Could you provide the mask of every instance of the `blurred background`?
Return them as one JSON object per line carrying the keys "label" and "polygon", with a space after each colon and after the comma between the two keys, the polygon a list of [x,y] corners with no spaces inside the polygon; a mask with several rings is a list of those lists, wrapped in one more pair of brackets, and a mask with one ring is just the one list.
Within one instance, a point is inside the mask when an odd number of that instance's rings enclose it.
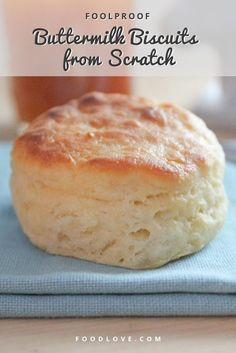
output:
{"label": "blurred background", "polygon": [[101,91],[110,92],[130,93],[150,97],[160,101],[170,101],[183,106],[191,110],[205,120],[208,126],[214,130],[220,138],[229,139],[236,136],[236,77],[222,77],[212,78],[190,77],[179,78],[149,77],[70,77],[0,77],[0,139],[5,140],[12,139],[16,134],[19,121],[29,121],[45,110],[52,106],[65,103],[68,100],[76,97],[91,90],[97,89]]}
{"label": "blurred background", "polygon": [[[140,76],[131,77],[125,76],[108,77],[104,76],[90,77],[60,77],[0,76],[0,141],[12,140],[22,126],[50,107],[61,104],[92,90],[111,92],[127,93],[149,97],[161,102],[166,102],[170,101],[183,106],[203,118],[209,127],[215,131],[225,148],[228,158],[236,159],[236,77],[215,75],[207,74],[209,66],[215,66],[213,71],[228,75],[236,74],[236,47],[232,41],[236,33],[236,23],[235,19],[236,7],[236,0],[167,0],[163,1],[155,0],[121,0],[112,4],[112,11],[126,10],[135,12],[140,11],[145,12],[152,8],[151,16],[152,21],[141,24],[153,33],[173,33],[178,29],[188,26],[191,33],[197,33],[201,43],[201,49],[200,53],[204,59],[203,63],[207,69],[205,75],[200,75],[192,70],[201,58],[196,56],[196,52],[188,52],[186,66],[189,62],[194,76],[159,77],[154,75],[148,77]],[[30,28],[42,25],[42,20],[50,21],[52,17],[50,11],[56,11],[50,3],[59,4],[56,0],[51,0],[44,17],[44,7],[46,0],[36,1],[22,0],[18,3],[14,0],[0,0],[0,72],[10,72],[9,67],[18,63],[20,59],[24,61],[26,55],[32,59],[32,37],[27,37],[29,42],[19,43],[15,37],[17,33],[16,28],[20,32],[19,37],[25,35],[31,36]],[[71,25],[78,24],[78,19],[85,10],[85,6],[91,6],[91,11],[111,11],[111,2],[103,0],[97,1],[88,0],[78,13],[73,14],[79,0],[61,0],[59,5],[65,4],[68,9],[66,14],[61,11],[58,18],[61,24],[66,21]],[[103,29],[118,24],[111,22],[98,25]],[[130,20],[123,26],[130,27]],[[27,6],[27,16],[23,3]],[[79,29],[84,24],[79,22]],[[69,9],[68,2],[73,5]],[[59,23],[53,23],[57,28]]]}

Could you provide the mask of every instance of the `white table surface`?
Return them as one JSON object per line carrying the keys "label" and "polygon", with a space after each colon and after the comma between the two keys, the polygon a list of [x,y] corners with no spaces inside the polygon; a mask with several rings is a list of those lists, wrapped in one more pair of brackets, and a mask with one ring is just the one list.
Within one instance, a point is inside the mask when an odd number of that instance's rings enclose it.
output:
{"label": "white table surface", "polygon": [[[4,353],[64,353],[87,352],[105,353],[108,352],[151,352],[168,353],[172,352],[177,353],[232,353],[236,352],[236,318],[230,317],[199,318],[194,317],[190,318],[89,318],[67,319],[10,319],[0,320],[0,351]],[[137,339],[137,342],[125,343],[75,343],[75,336],[100,336],[106,337],[121,336],[132,336],[132,339]],[[139,343],[139,336],[161,336],[161,342],[153,343]]]}

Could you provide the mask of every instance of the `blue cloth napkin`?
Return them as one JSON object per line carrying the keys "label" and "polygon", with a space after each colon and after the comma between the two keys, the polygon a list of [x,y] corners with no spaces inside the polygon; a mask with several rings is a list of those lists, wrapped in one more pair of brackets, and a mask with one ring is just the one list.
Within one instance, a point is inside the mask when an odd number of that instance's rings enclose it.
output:
{"label": "blue cloth napkin", "polygon": [[236,315],[236,165],[227,162],[225,183],[229,199],[229,210],[226,224],[213,241],[200,252],[169,264],[159,269],[147,270],[131,270],[102,265],[66,257],[50,255],[33,246],[23,233],[13,210],[9,187],[10,163],[10,144],[0,144],[0,317],[7,317],[109,316],[130,315],[168,316],[177,315]]}

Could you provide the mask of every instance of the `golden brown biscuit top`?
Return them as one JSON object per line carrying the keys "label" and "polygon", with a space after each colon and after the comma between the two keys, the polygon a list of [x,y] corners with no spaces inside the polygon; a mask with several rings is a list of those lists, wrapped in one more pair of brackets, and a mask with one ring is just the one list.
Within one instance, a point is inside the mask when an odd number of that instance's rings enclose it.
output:
{"label": "golden brown biscuit top", "polygon": [[33,121],[26,131],[16,140],[14,151],[28,157],[44,166],[48,167],[56,163],[65,163],[73,167],[87,166],[106,171],[111,168],[125,172],[139,168],[145,171],[157,173],[161,176],[184,177],[202,169],[209,163],[216,147],[219,147],[214,135],[208,130],[203,122],[192,114],[172,104],[159,104],[149,99],[116,94],[105,94],[97,92],[92,92],[63,106],[53,108]]}

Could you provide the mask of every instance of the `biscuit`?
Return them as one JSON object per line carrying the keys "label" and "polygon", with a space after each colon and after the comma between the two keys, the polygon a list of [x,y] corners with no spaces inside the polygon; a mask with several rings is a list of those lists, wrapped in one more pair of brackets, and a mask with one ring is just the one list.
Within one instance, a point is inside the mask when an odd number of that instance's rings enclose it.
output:
{"label": "biscuit", "polygon": [[224,153],[213,132],[208,129],[203,121],[186,110],[169,103],[159,104],[149,99],[116,94],[107,94],[92,92],[63,106],[53,108],[33,121],[25,132],[15,140],[12,155],[12,172],[11,183],[14,206],[22,228],[33,244],[50,253],[74,257],[94,261],[99,263],[138,269],[159,267],[170,261],[195,252],[204,247],[215,235],[224,222],[227,206],[227,202],[223,184],[224,164]]}

